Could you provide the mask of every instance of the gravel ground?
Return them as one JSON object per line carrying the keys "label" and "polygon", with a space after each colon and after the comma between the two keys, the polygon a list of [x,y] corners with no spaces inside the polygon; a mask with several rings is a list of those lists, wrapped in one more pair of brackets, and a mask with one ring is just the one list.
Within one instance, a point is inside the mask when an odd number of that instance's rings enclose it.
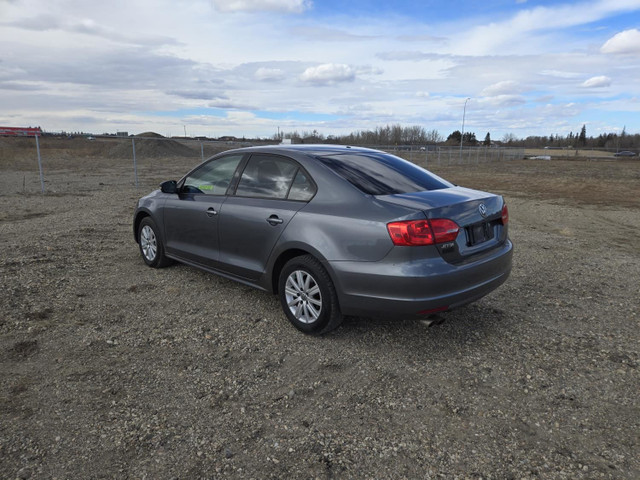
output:
{"label": "gravel ground", "polygon": [[[132,187],[128,163],[68,161],[47,170],[47,195],[39,195],[39,183],[31,168],[1,166],[0,265],[2,315],[0,328],[0,478],[445,478],[640,479],[640,423],[639,392],[640,204],[636,201],[640,163],[544,162],[525,161],[432,169],[455,182],[505,193],[511,214],[510,232],[515,248],[513,276],[499,290],[468,307],[443,315],[444,323],[435,326],[419,321],[393,322],[352,317],[333,333],[320,338],[302,335],[287,322],[274,296],[178,264],[158,271],[145,266],[132,239],[131,222],[135,200],[163,180],[183,174],[196,160],[155,160],[140,164],[141,188]],[[615,186],[594,198],[584,193],[590,182]]]}

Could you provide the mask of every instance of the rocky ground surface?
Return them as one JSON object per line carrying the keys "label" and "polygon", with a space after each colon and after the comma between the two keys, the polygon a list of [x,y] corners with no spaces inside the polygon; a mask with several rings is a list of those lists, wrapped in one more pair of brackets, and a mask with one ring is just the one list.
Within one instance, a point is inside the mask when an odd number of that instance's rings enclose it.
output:
{"label": "rocky ground surface", "polygon": [[135,200],[165,179],[177,178],[199,159],[140,159],[140,188],[134,188],[130,162],[67,157],[45,165],[47,194],[41,195],[34,163],[0,165],[0,305],[0,478],[331,478],[640,479],[640,300],[640,204],[638,198],[640,162],[522,161],[429,168],[457,183],[504,193],[511,212],[510,232],[516,248],[512,276],[499,290],[470,306],[444,315],[445,323],[429,327],[427,322],[348,319],[339,330],[320,338],[304,336],[287,322],[275,297],[179,264],[159,271],[144,266],[132,237],[131,222]]}

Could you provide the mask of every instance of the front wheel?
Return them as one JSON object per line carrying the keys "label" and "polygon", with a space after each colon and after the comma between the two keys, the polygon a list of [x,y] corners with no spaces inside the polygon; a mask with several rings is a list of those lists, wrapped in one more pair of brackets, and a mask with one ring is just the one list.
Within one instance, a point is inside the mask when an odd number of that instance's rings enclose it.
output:
{"label": "front wheel", "polygon": [[311,254],[290,259],[280,273],[278,289],[280,301],[285,314],[295,327],[308,334],[321,334],[326,333],[338,327],[342,322],[343,318],[340,311],[336,292],[332,281],[324,267]]}
{"label": "front wheel", "polygon": [[162,268],[172,263],[170,259],[165,256],[163,243],[159,234],[159,229],[153,220],[149,217],[145,217],[140,223],[138,233],[139,245],[141,254],[146,264],[154,268]]}

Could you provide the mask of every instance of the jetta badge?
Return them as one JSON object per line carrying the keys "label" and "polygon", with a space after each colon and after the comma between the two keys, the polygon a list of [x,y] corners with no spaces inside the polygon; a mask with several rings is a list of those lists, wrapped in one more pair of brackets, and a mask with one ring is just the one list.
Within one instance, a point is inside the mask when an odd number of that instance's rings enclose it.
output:
{"label": "jetta badge", "polygon": [[481,203],[478,208],[479,212],[484,219],[487,215],[487,208],[485,204],[483,203]]}

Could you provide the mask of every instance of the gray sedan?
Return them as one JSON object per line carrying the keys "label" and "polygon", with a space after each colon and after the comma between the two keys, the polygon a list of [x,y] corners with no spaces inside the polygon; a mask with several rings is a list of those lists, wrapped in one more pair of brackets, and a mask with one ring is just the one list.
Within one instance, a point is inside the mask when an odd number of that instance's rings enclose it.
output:
{"label": "gray sedan", "polygon": [[134,215],[133,231],[144,261],[151,267],[165,267],[175,260],[278,295],[284,312],[293,325],[305,333],[322,334],[339,326],[344,315],[420,318],[459,307],[483,297],[506,281],[511,269],[512,245],[508,237],[508,211],[502,196],[457,186],[409,162],[381,151],[344,146],[312,145],[288,145],[244,148],[221,153],[202,163],[178,181],[162,182],[161,188],[140,199]]}

